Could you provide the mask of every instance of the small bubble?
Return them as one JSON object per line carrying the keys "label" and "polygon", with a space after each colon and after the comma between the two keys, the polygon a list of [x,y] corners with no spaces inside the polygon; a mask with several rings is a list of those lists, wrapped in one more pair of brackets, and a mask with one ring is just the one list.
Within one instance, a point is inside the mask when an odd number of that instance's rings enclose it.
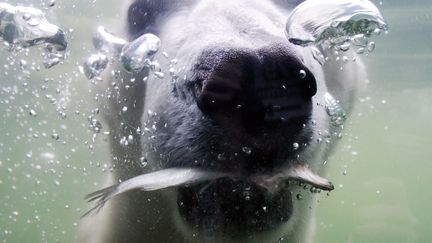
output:
{"label": "small bubble", "polygon": [[297,200],[302,200],[303,198],[304,197],[300,194],[297,194],[296,196]]}
{"label": "small bubble", "polygon": [[54,7],[56,3],[56,0],[50,0],[48,4],[49,7]]}
{"label": "small bubble", "polygon": [[305,70],[300,70],[299,73],[300,79],[302,79],[306,78],[307,74]]}
{"label": "small bubble", "polygon": [[122,137],[119,142],[121,146],[126,147],[130,144],[129,143],[126,137]]}
{"label": "small bubble", "polygon": [[251,148],[250,148],[246,146],[242,148],[242,150],[245,154],[250,155],[252,152]]}
{"label": "small bubble", "polygon": [[339,45],[339,49],[344,52],[348,51],[350,49],[351,45],[349,42],[344,42],[346,43],[341,43],[343,44]]}
{"label": "small bubble", "polygon": [[140,157],[140,163],[142,167],[146,167],[148,163],[147,159],[144,157]]}
{"label": "small bubble", "polygon": [[358,48],[356,52],[358,53],[356,54],[363,54],[365,52],[365,48],[361,47],[363,48]]}
{"label": "small bubble", "polygon": [[22,60],[21,59],[19,63],[21,68],[22,69],[26,69],[27,67],[27,61],[23,59]]}
{"label": "small bubble", "polygon": [[376,42],[370,42],[367,47],[368,52],[373,52],[374,51],[376,46],[375,43]]}
{"label": "small bubble", "polygon": [[296,141],[294,144],[293,142],[293,148],[294,150],[298,150],[300,146],[299,145]]}
{"label": "small bubble", "polygon": [[166,76],[165,75],[163,72],[154,72],[154,74],[157,78],[162,79]]}
{"label": "small bubble", "polygon": [[343,62],[346,63],[350,60],[349,59],[347,56],[343,56],[342,59]]}
{"label": "small bubble", "polygon": [[57,140],[59,140],[60,137],[58,133],[54,133],[51,135],[52,139]]}
{"label": "small bubble", "polygon": [[217,155],[218,160],[222,161],[227,159],[226,158],[226,157],[224,153],[221,153]]}
{"label": "small bubble", "polygon": [[124,113],[127,112],[128,108],[129,107],[125,106],[122,108],[122,112]]}
{"label": "small bubble", "polygon": [[33,117],[36,117],[37,116],[37,112],[35,110],[31,109],[29,111],[29,115]]}
{"label": "small bubble", "polygon": [[381,29],[377,28],[374,30],[374,34],[376,35],[380,35],[382,31]]}

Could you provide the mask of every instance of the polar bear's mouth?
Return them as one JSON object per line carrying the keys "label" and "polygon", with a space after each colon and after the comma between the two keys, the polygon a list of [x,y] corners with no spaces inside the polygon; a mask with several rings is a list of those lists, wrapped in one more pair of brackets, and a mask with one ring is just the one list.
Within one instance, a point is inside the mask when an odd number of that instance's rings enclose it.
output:
{"label": "polar bear's mouth", "polygon": [[283,169],[276,173],[270,174],[259,174],[241,178],[231,177],[225,177],[186,186],[179,187],[178,191],[177,204],[178,210],[183,220],[192,230],[209,234],[217,232],[222,232],[227,235],[250,234],[275,229],[289,220],[293,213],[293,207],[292,188],[290,184],[304,183],[309,185],[313,188],[325,190],[332,190],[333,186],[331,182],[315,174],[305,165],[298,164],[287,169]]}
{"label": "polar bear's mouth", "polygon": [[250,181],[238,180],[234,180],[230,178],[221,178],[214,180],[200,183],[189,186],[182,186],[178,188],[177,205],[178,211],[184,225],[193,231],[203,233],[206,235],[220,234],[229,235],[239,235],[248,234],[274,229],[286,222],[291,218],[293,211],[293,204],[290,190],[286,187],[281,187],[278,191],[271,192],[264,188]]}
{"label": "polar bear's mouth", "polygon": [[[206,171],[196,168],[170,168],[138,176],[109,187],[90,194],[86,197],[89,201],[96,201],[96,206],[86,213],[86,215],[99,210],[112,198],[118,195],[131,190],[138,189],[145,191],[153,191],[171,187],[178,187],[183,188],[186,193],[193,191],[201,193],[207,191],[205,185],[211,185],[211,183],[218,185],[229,184],[234,185],[239,184],[241,188],[251,187],[258,192],[266,192],[256,194],[273,195],[282,193],[286,187],[284,184],[288,182],[296,181],[310,185],[315,188],[329,191],[334,189],[333,184],[328,180],[317,175],[305,164],[298,163],[287,168],[278,170],[277,172],[266,174],[243,175],[232,172],[220,172]],[[233,185],[227,188],[236,189]],[[221,195],[222,199],[225,196]]]}

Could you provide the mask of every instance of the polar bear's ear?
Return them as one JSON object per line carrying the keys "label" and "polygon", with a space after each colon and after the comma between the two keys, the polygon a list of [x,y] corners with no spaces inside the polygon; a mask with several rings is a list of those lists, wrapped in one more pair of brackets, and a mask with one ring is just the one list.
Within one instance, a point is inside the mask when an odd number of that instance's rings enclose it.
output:
{"label": "polar bear's ear", "polygon": [[189,6],[198,0],[133,0],[128,9],[127,16],[127,22],[129,35],[131,39],[135,39],[139,36],[145,33],[149,33],[157,34],[157,26],[156,26],[161,19],[158,17],[162,15],[165,16],[169,13],[183,8]]}

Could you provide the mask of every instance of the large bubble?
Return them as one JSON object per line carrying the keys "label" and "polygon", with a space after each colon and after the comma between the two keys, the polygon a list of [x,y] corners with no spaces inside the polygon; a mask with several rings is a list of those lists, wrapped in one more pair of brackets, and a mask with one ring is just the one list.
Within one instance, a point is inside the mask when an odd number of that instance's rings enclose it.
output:
{"label": "large bubble", "polygon": [[388,27],[384,18],[376,6],[368,0],[334,0],[330,1],[326,0],[307,0],[295,8],[292,12],[286,24],[286,34],[290,42],[297,45],[306,46],[314,44],[323,46],[324,48],[335,47],[340,50],[345,51],[349,50],[352,45],[356,46],[365,47],[369,45],[369,37],[387,30]]}

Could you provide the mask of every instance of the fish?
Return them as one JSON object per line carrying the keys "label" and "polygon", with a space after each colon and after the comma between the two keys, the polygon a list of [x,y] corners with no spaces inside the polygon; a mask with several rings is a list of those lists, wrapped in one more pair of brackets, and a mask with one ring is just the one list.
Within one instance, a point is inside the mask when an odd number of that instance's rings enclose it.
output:
{"label": "fish", "polygon": [[89,194],[84,198],[90,202],[95,202],[95,205],[82,216],[84,217],[99,212],[109,200],[119,195],[129,191],[138,189],[144,191],[154,191],[173,187],[190,185],[206,181],[210,181],[225,178],[229,178],[233,180],[244,180],[252,182],[261,187],[266,189],[270,192],[274,192],[282,188],[281,184],[288,181],[295,181],[307,184],[315,188],[327,191],[333,190],[334,186],[331,181],[320,176],[312,171],[306,164],[299,163],[277,171],[276,173],[248,175],[249,176],[226,172],[220,172],[208,171],[197,168],[169,168],[140,175]]}

